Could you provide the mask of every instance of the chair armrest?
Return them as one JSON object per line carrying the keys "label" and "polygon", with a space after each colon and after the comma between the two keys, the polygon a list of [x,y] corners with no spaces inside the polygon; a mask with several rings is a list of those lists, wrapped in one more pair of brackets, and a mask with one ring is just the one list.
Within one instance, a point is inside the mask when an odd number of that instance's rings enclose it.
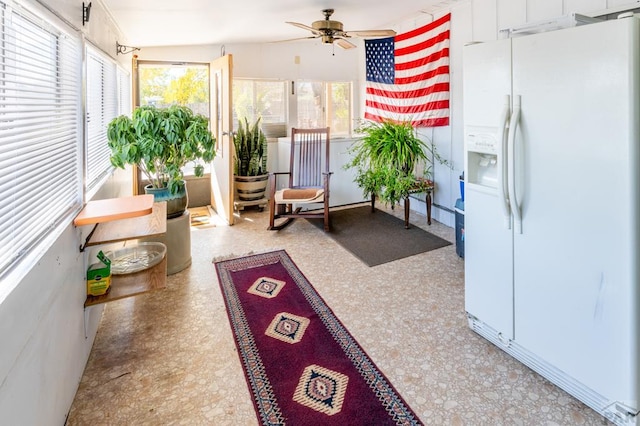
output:
{"label": "chair armrest", "polygon": [[273,198],[277,189],[277,180],[278,176],[285,175],[291,175],[291,172],[271,172],[273,173],[269,173],[270,199],[274,199]]}

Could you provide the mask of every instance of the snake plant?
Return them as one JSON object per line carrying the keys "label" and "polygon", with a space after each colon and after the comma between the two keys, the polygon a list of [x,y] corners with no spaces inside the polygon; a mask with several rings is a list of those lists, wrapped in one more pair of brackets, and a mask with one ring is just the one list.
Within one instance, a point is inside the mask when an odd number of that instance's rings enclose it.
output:
{"label": "snake plant", "polygon": [[255,176],[262,175],[267,173],[267,142],[266,137],[260,126],[260,117],[251,125],[249,125],[248,119],[244,117],[244,122],[240,120],[237,132],[234,135],[235,158],[234,173],[238,176]]}

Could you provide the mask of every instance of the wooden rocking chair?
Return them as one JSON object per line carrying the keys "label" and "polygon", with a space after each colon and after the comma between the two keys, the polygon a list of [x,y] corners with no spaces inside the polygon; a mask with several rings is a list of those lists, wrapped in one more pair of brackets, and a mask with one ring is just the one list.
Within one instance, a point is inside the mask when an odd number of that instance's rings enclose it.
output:
{"label": "wooden rocking chair", "polygon": [[[324,230],[328,232],[330,228],[329,217],[329,182],[331,173],[329,167],[330,141],[330,130],[327,128],[305,129],[292,128],[291,137],[290,166],[288,172],[271,173],[270,178],[270,190],[269,205],[270,215],[269,230],[279,230],[290,224],[296,217],[324,219]],[[323,203],[322,211],[312,211],[302,210],[302,206]],[[282,188],[284,178],[279,182],[278,178],[288,174],[288,179]],[[276,225],[276,219],[285,219]],[[278,184],[282,186],[278,190]]]}

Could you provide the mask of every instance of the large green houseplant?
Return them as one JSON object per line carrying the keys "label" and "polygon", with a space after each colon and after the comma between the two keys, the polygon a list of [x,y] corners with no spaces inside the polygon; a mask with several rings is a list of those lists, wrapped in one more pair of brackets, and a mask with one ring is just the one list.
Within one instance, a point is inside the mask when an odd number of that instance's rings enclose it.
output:
{"label": "large green houseplant", "polygon": [[[186,190],[184,181],[183,168],[190,162],[196,163],[194,171],[196,176],[202,176],[204,172],[203,162],[211,162],[215,156],[215,139],[209,130],[207,117],[193,113],[189,107],[174,105],[167,108],[159,108],[152,106],[142,106],[134,110],[131,118],[123,115],[112,120],[108,126],[108,143],[112,153],[110,159],[113,166],[123,168],[127,165],[136,165],[150,183],[144,190],[155,194],[156,200],[166,200],[180,199],[175,206],[168,205],[168,217],[176,217],[182,214],[186,208]],[[157,189],[169,195],[159,195]]]}
{"label": "large green houseplant", "polygon": [[256,201],[264,198],[266,189],[268,182],[267,159],[267,139],[260,125],[260,117],[250,125],[247,118],[239,121],[238,128],[234,135],[234,146],[235,150],[234,159],[234,176],[236,191],[238,197],[240,201]]}
{"label": "large green houseplant", "polygon": [[[434,146],[426,143],[416,135],[415,130],[409,122],[401,122],[385,121],[383,122],[366,122],[360,125],[357,131],[363,136],[351,146],[350,151],[352,158],[345,168],[354,168],[356,173],[355,181],[362,190],[365,197],[374,195],[392,206],[409,195],[421,183],[430,182],[434,159],[443,164],[448,164],[436,151]],[[426,165],[420,177],[416,173],[416,166],[420,163]]]}

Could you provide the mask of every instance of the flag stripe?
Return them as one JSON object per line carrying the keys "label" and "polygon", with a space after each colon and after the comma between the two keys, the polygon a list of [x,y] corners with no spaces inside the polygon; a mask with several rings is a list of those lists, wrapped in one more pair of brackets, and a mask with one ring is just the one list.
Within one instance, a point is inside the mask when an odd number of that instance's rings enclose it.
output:
{"label": "flag stripe", "polygon": [[418,28],[408,32],[394,36],[397,43],[398,42],[413,38],[422,34],[430,32],[444,25],[448,25],[450,21],[450,14],[448,14],[430,23]]}
{"label": "flag stripe", "polygon": [[414,60],[410,62],[400,63],[396,63],[395,68],[396,71],[411,70],[416,70],[414,69],[430,65],[434,62],[444,58],[448,59],[449,55],[449,50],[450,49],[446,48],[427,56]]}
{"label": "flag stripe", "polygon": [[392,84],[369,82],[367,88],[371,87],[371,88],[384,90],[406,92],[419,89],[440,83],[448,83],[449,81],[448,67],[442,67],[439,69],[427,73],[430,75],[425,75],[424,78],[417,81],[409,82],[405,84],[396,86]]}
{"label": "flag stripe", "polygon": [[412,94],[421,95],[430,90],[434,93],[440,90],[430,89],[433,85],[442,90],[445,87],[441,84],[449,84],[448,74],[437,74],[431,78],[403,85],[397,85],[371,82],[366,88],[366,94],[391,97],[397,97],[402,96],[406,98],[408,102],[412,102]]}
{"label": "flag stripe", "polygon": [[422,104],[415,104],[404,106],[390,106],[389,104],[376,102],[369,100],[366,101],[367,106],[380,110],[392,112],[397,112],[403,114],[414,115],[418,113],[426,112],[436,110],[445,109],[449,107],[449,99],[439,101],[434,101]]}
{"label": "flag stripe", "polygon": [[[448,41],[450,38],[450,33],[448,29],[434,37],[429,39],[425,41],[421,42],[402,48],[395,48],[395,57],[409,55],[423,50],[428,49],[444,41]],[[398,44],[396,40],[396,46]]]}
{"label": "flag stripe", "polygon": [[[449,116],[445,117],[438,117],[426,119],[416,120],[411,120],[413,126],[418,127],[430,127],[445,126],[449,125]],[[382,114],[376,115],[369,113],[365,113],[365,119],[379,122],[386,121],[398,121],[392,116],[388,116],[383,113]]]}
{"label": "flag stripe", "polygon": [[366,92],[367,94],[386,98],[406,98],[409,96],[416,97],[423,97],[439,92],[446,92],[448,95],[449,89],[449,82],[442,83],[437,83],[431,86],[405,92],[385,90],[386,89],[371,87],[367,87]]}
{"label": "flag stripe", "polygon": [[366,67],[367,71],[365,99],[365,118],[378,121],[388,119],[395,121],[411,121],[414,126],[449,125],[449,113],[450,69],[449,65],[450,25],[450,13],[431,23],[388,39],[365,40]]}

